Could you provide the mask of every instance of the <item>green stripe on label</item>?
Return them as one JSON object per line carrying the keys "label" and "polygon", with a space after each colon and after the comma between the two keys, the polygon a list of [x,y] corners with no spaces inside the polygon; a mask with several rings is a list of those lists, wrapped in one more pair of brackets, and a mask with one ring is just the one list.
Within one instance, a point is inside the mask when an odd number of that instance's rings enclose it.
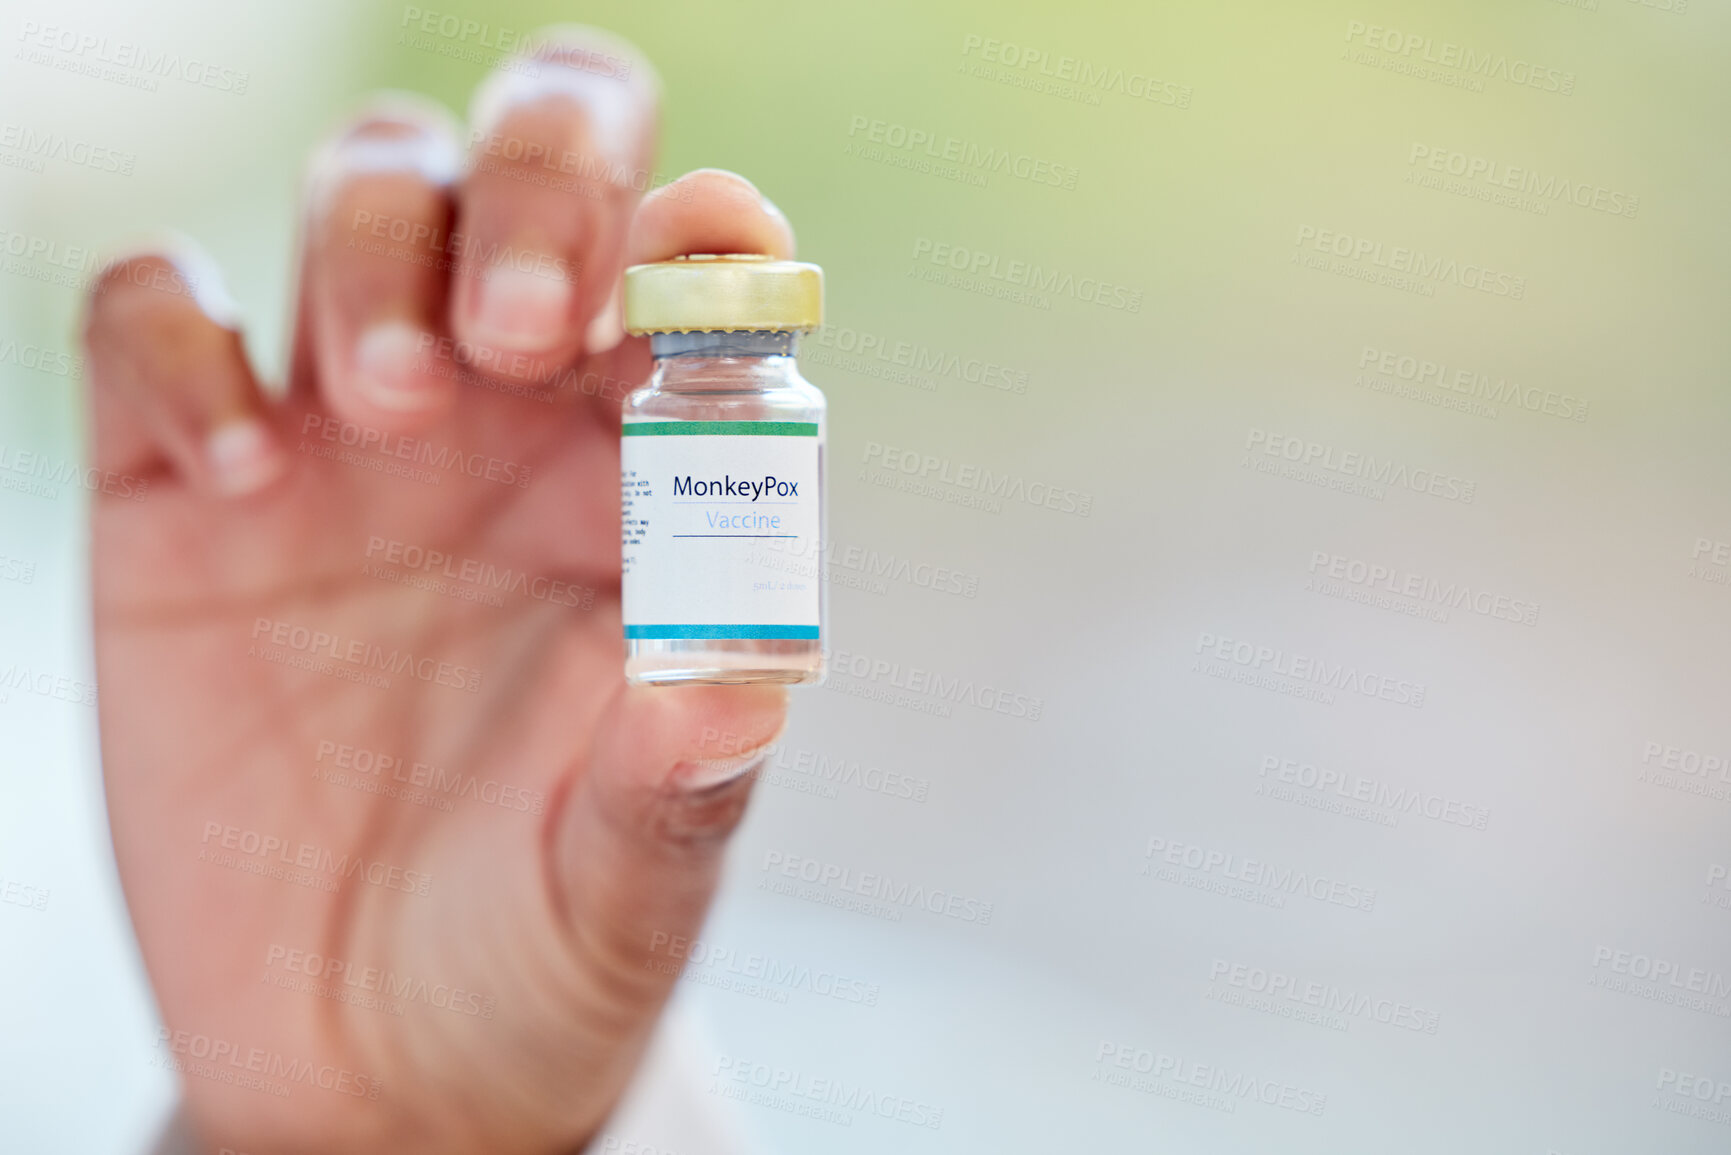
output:
{"label": "green stripe on label", "polygon": [[790,640],[819,640],[819,626],[759,624],[746,625],[688,624],[661,624],[657,625],[625,625],[624,632],[627,640],[708,639]]}
{"label": "green stripe on label", "polygon": [[705,435],[785,436],[818,437],[819,425],[813,422],[769,421],[640,421],[623,423],[621,436],[682,436]]}

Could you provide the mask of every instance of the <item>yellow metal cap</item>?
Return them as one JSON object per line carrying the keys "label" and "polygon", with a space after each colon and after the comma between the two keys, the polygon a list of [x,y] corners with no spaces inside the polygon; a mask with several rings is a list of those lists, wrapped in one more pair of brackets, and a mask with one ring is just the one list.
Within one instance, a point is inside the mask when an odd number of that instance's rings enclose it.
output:
{"label": "yellow metal cap", "polygon": [[668,261],[628,267],[624,283],[624,328],[631,334],[700,331],[788,331],[816,329],[822,323],[822,270],[810,263],[777,260],[762,254],[695,254]]}

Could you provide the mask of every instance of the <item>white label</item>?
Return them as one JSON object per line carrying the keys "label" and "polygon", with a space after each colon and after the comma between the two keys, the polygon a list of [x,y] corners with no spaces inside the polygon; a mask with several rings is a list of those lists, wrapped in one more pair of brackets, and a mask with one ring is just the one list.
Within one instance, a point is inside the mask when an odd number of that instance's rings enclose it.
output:
{"label": "white label", "polygon": [[816,423],[735,421],[636,421],[624,425],[621,454],[623,531],[622,610],[627,639],[709,638],[819,639],[821,572],[789,572],[787,557],[820,557],[819,431]]}

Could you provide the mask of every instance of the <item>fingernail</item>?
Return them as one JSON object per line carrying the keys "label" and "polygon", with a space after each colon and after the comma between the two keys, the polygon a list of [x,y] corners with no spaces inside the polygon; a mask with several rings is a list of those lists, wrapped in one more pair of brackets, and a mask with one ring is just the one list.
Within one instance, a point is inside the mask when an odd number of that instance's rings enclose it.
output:
{"label": "fingernail", "polygon": [[618,345],[624,336],[618,293],[611,293],[600,312],[592,319],[586,331],[584,348],[587,353],[594,354],[605,352]]}
{"label": "fingernail", "polygon": [[714,788],[735,780],[749,773],[762,763],[766,751],[762,748],[747,755],[727,759],[697,760],[680,763],[674,769],[670,777],[672,784],[688,792],[695,793]]}
{"label": "fingernail", "polygon": [[564,276],[531,272],[512,267],[493,268],[483,275],[478,287],[473,336],[478,342],[514,351],[536,351],[558,344],[569,321],[575,286]]}
{"label": "fingernail", "polygon": [[418,327],[405,321],[389,321],[374,324],[366,329],[357,343],[354,353],[354,366],[357,391],[370,403],[381,408],[396,411],[410,411],[424,408],[441,392],[438,384],[416,369],[414,358],[428,336]]}
{"label": "fingernail", "polygon": [[669,778],[672,783],[689,791],[696,792],[716,787],[739,778],[758,768],[785,735],[788,723],[785,717],[779,729],[753,749],[727,757],[711,759],[694,759],[677,764]]}
{"label": "fingernail", "polygon": [[213,429],[206,440],[206,456],[215,486],[225,496],[239,496],[254,492],[275,479],[285,467],[285,459],[266,425],[257,418],[247,417],[227,422]]}
{"label": "fingernail", "polygon": [[682,762],[674,767],[671,781],[682,790],[692,793],[713,788],[750,774],[763,760],[763,750],[754,750],[750,754],[735,758],[699,758],[694,762]]}

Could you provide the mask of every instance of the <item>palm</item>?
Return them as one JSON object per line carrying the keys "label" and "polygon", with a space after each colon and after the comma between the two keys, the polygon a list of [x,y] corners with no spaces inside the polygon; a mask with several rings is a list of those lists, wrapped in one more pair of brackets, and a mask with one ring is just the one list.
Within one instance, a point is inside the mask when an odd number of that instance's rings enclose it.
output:
{"label": "palm", "polygon": [[[424,1117],[433,1106],[500,1093],[471,1077],[476,1051],[533,1026],[551,994],[531,986],[556,960],[514,953],[537,926],[557,900],[547,893],[540,828],[602,706],[618,685],[621,654],[617,621],[616,439],[596,404],[565,397],[556,408],[474,390],[424,441],[529,468],[537,486],[527,490],[441,468],[437,485],[310,456],[263,506],[240,513],[184,489],[160,489],[141,502],[114,502],[99,509],[94,546],[99,655],[115,840],[146,952],[155,955],[166,1019],[196,1001],[201,1034],[380,1079],[392,1101]],[[403,1018],[267,983],[267,978],[303,984],[330,964],[298,963],[288,950],[346,962],[358,973],[327,975],[324,985],[382,997],[380,985],[358,982],[364,967],[497,1001],[486,1018],[399,998]],[[454,588],[504,600],[501,607],[391,581],[413,574],[381,539],[451,556]],[[343,640],[320,648],[330,665],[390,679],[389,692],[270,660],[308,651],[302,628]],[[335,891],[244,872],[232,864],[290,866],[300,845],[329,851],[338,871],[309,869]],[[478,693],[390,670],[380,651],[444,663],[481,674]],[[536,1075],[520,1045],[482,1066],[508,1088]],[[374,863],[432,876],[426,894],[370,882],[363,877]],[[353,640],[375,648],[372,667],[330,656]],[[280,839],[287,849],[245,855],[263,844],[232,830]],[[349,781],[432,796],[391,797],[340,783]],[[464,560],[494,567],[478,581],[461,581]],[[304,445],[333,446],[316,417]],[[481,933],[451,939],[448,926],[476,927]],[[345,878],[339,871],[357,859],[369,864]],[[443,770],[436,783],[418,765]]]}

